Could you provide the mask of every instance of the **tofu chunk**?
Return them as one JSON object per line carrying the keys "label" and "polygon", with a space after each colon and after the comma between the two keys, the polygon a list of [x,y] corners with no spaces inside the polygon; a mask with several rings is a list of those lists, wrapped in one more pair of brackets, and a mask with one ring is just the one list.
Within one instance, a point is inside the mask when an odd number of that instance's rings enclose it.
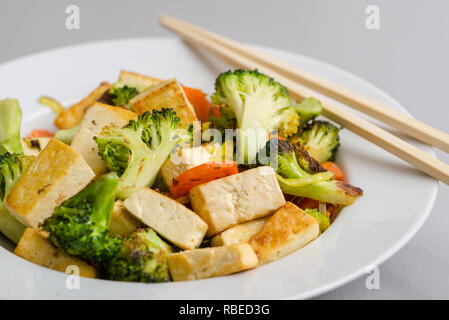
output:
{"label": "tofu chunk", "polygon": [[263,227],[269,216],[261,218],[237,225],[230,228],[213,237],[211,240],[211,246],[214,247],[228,245],[245,242],[248,242],[251,237],[260,231]]}
{"label": "tofu chunk", "polygon": [[258,265],[258,259],[251,246],[245,243],[231,245],[212,248],[206,248],[190,250],[172,254],[167,257],[167,260],[171,276],[174,281],[182,281],[195,280],[226,275],[253,268]]}
{"label": "tofu chunk", "polygon": [[55,118],[54,122],[55,126],[61,129],[69,129],[74,127],[78,125],[82,120],[88,108],[92,105],[103,96],[103,94],[110,90],[113,87],[107,82],[103,82],[86,97],[77,103],[73,105],[68,109],[62,112]]}
{"label": "tofu chunk", "polygon": [[109,228],[110,232],[116,235],[120,235],[126,237],[137,229],[144,226],[141,222],[132,215],[124,206],[123,201],[117,200],[114,205]]}
{"label": "tofu chunk", "polygon": [[153,229],[164,238],[182,249],[192,249],[198,247],[203,239],[207,229],[207,225],[199,216],[176,201],[157,192],[148,188],[141,188],[124,201],[125,208],[142,222]]}
{"label": "tofu chunk", "polygon": [[169,79],[171,80],[164,81],[150,87],[129,101],[138,114],[142,114],[147,111],[151,111],[154,109],[160,110],[168,107],[172,108],[180,119],[182,127],[186,128],[195,121],[197,120],[197,118],[193,107],[187,98],[181,85],[174,79]]}
{"label": "tofu chunk", "polygon": [[201,146],[200,147],[184,148],[180,149],[177,154],[171,156],[170,158],[166,160],[161,169],[161,175],[164,182],[169,187],[173,180],[183,173],[187,170],[195,167],[205,163],[211,161],[214,155],[209,152],[205,147]]}
{"label": "tofu chunk", "polygon": [[44,232],[31,228],[27,228],[21,238],[14,252],[17,255],[29,261],[54,270],[62,272],[66,272],[68,266],[76,266],[79,268],[80,276],[91,278],[96,278],[99,276],[99,272],[96,268],[77,258],[69,255],[55,247],[47,240],[47,236]]}
{"label": "tofu chunk", "polygon": [[163,81],[163,80],[155,78],[124,70],[121,70],[118,82],[128,86],[136,88],[138,91],[142,91],[153,85],[157,84]]}
{"label": "tofu chunk", "polygon": [[319,235],[319,226],[317,220],[292,203],[288,201],[284,206],[277,211],[272,217],[270,217],[261,230],[250,239],[249,243],[256,253],[261,264],[271,262],[290,254],[296,251],[314,239]]}
{"label": "tofu chunk", "polygon": [[7,198],[6,205],[13,216],[24,225],[35,228],[48,217],[52,215],[54,208],[83,189],[93,178],[94,174],[81,155],[76,152],[69,146],[55,139],[51,139],[47,145],[41,152],[36,159],[25,172],[12,189]]}
{"label": "tofu chunk", "polygon": [[122,108],[111,106],[97,102],[88,109],[81,124],[80,129],[74,137],[71,146],[75,151],[82,155],[85,160],[97,176],[103,174],[108,170],[98,153],[98,147],[93,138],[100,133],[103,127],[111,125],[122,127],[126,125],[129,121],[137,118],[137,114]]}
{"label": "tofu chunk", "polygon": [[52,138],[48,137],[43,137],[39,138],[25,138],[21,139],[21,143],[23,151],[23,153],[27,156],[36,156],[43,150],[50,140]]}
{"label": "tofu chunk", "polygon": [[273,213],[285,204],[285,200],[277,180],[273,168],[266,166],[262,166],[257,168],[206,183],[190,189],[189,195],[192,208],[209,226],[207,236],[212,236],[237,224],[256,219]]}

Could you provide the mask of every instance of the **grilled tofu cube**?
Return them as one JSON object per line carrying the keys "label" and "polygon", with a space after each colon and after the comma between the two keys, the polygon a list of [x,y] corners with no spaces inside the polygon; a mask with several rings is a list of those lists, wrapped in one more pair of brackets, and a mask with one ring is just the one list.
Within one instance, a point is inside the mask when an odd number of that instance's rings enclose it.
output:
{"label": "grilled tofu cube", "polygon": [[129,101],[138,114],[142,114],[147,111],[151,111],[154,109],[160,110],[167,107],[172,108],[180,119],[182,127],[186,128],[195,121],[197,120],[197,118],[193,107],[187,98],[181,85],[174,79],[169,79],[171,80],[164,81],[150,87]]}
{"label": "grilled tofu cube", "polygon": [[255,220],[249,221],[245,223],[239,224],[228,229],[215,236],[211,240],[211,246],[213,247],[229,245],[244,242],[248,242],[251,237],[260,231],[270,216],[266,216]]}
{"label": "grilled tofu cube", "polygon": [[42,137],[38,138],[25,138],[21,139],[22,149],[23,149],[23,153],[28,156],[36,156],[43,150],[50,140],[52,138],[48,137]]}
{"label": "grilled tofu cube", "polygon": [[132,87],[136,88],[139,92],[144,90],[151,86],[159,83],[163,81],[163,80],[155,78],[124,70],[121,70],[119,77],[118,82],[128,86],[128,87]]}
{"label": "grilled tofu cube", "polygon": [[173,180],[183,173],[187,170],[195,167],[205,163],[211,161],[214,155],[209,152],[203,145],[199,147],[187,148],[181,148],[176,155],[172,155],[169,159],[166,160],[161,169],[161,175],[164,182],[169,187]]}
{"label": "grilled tofu cube", "polygon": [[141,222],[132,215],[124,206],[123,201],[117,200],[114,205],[109,228],[110,232],[116,235],[120,235],[126,237],[137,229],[144,226]]}
{"label": "grilled tofu cube", "polygon": [[41,152],[36,159],[25,172],[12,189],[7,198],[6,205],[13,216],[24,225],[35,228],[48,217],[52,215],[54,208],[61,204],[65,200],[73,196],[83,189],[93,178],[94,174],[81,155],[76,152],[69,146],[55,139],[51,139],[47,145]]}
{"label": "grilled tofu cube", "polygon": [[151,189],[147,188],[141,188],[124,201],[125,208],[142,222],[153,229],[164,238],[182,249],[192,249],[198,247],[201,243],[207,230],[207,224],[196,214],[178,202]]}
{"label": "grilled tofu cube", "polygon": [[98,100],[108,91],[113,87],[107,82],[103,82],[94,90],[86,97],[77,103],[73,105],[68,109],[62,112],[55,118],[54,122],[55,126],[61,129],[69,129],[74,127],[78,125],[82,120],[85,114],[86,110]]}
{"label": "grilled tofu cube", "polygon": [[80,129],[74,137],[71,146],[77,152],[82,155],[85,160],[97,176],[103,174],[108,170],[98,153],[98,147],[93,138],[100,133],[103,127],[111,125],[122,127],[126,125],[129,121],[137,118],[137,114],[122,108],[111,106],[97,102],[93,106],[88,109],[82,122]]}
{"label": "grilled tofu cube", "polygon": [[273,216],[268,219],[262,229],[249,240],[249,244],[252,246],[258,257],[261,264],[271,262],[294,252],[302,247],[314,239],[319,235],[319,226],[317,220],[292,203],[288,201],[284,206],[277,211]]}
{"label": "grilled tofu cube", "polygon": [[256,219],[273,213],[285,204],[285,200],[279,185],[273,169],[267,166],[263,166],[257,168],[206,183],[190,189],[189,195],[192,208],[209,226],[207,236],[212,236],[237,224]]}
{"label": "grilled tofu cube", "polygon": [[202,279],[230,274],[256,267],[258,264],[258,259],[251,246],[246,243],[240,243],[227,246],[189,250],[171,254],[167,258],[167,260],[171,276],[174,281],[182,281]]}
{"label": "grilled tofu cube", "polygon": [[99,272],[96,268],[77,258],[69,255],[52,245],[47,239],[47,235],[43,232],[39,230],[31,228],[27,228],[21,238],[17,246],[14,251],[15,254],[29,261],[54,270],[66,272],[68,266],[77,266],[79,270],[79,275],[85,277],[92,278],[96,278],[99,276]]}

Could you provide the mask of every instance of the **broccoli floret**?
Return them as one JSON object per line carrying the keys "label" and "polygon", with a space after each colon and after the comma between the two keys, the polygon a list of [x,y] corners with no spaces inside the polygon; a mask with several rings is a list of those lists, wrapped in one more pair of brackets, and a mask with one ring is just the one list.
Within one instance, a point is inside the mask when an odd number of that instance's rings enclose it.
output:
{"label": "broccoli floret", "polygon": [[230,108],[235,116],[238,128],[237,139],[238,150],[237,151],[239,163],[254,163],[255,157],[260,148],[264,146],[269,139],[269,135],[272,131],[277,130],[280,136],[287,137],[296,133],[299,123],[299,117],[292,106],[289,94],[286,88],[271,78],[256,71],[237,70],[233,71],[228,71],[218,76],[215,83],[215,92],[212,96],[212,103],[220,105],[224,104]]}
{"label": "broccoli floret", "polygon": [[270,163],[270,165],[276,169],[277,173],[283,177],[287,178],[302,179],[303,184],[317,181],[329,180],[333,178],[333,174],[323,168],[315,161],[303,150],[299,147],[285,140],[281,140],[277,138],[271,138],[260,152],[258,158],[266,164]]}
{"label": "broccoli floret", "polygon": [[314,119],[320,115],[322,111],[322,106],[320,101],[316,99],[311,97],[312,98],[307,98],[302,101],[301,102],[294,105],[294,109],[298,114],[300,118],[300,129],[304,128],[304,127],[309,121]]}
{"label": "broccoli floret", "polygon": [[342,129],[326,121],[314,121],[305,127],[299,138],[301,145],[310,155],[312,157],[321,163],[328,161],[333,161],[339,146],[339,131]]}
{"label": "broccoli floret", "polygon": [[0,100],[0,231],[13,242],[17,244],[26,227],[15,219],[6,208],[5,203],[7,196],[20,177],[35,158],[24,156],[20,139],[20,130],[22,115],[18,100],[9,98]]}
{"label": "broccoli floret", "polygon": [[17,244],[26,227],[15,219],[6,208],[5,203],[7,196],[20,177],[34,159],[34,157],[25,156],[21,154],[14,154],[7,152],[7,153],[0,155],[0,231],[13,242]]}
{"label": "broccoli floret", "polygon": [[181,134],[182,130],[178,130],[180,120],[172,109],[162,109],[162,111],[155,110],[143,114],[136,120],[131,120],[128,125],[123,128],[119,128],[114,126],[108,126],[104,128],[99,136],[94,138],[98,145],[99,150],[99,154],[109,169],[117,173],[120,177],[120,181],[117,193],[118,197],[123,199],[127,197],[139,188],[153,184],[162,165],[175,147],[180,143],[186,139],[190,139],[188,132]]}
{"label": "broccoli floret", "polygon": [[80,258],[94,264],[104,264],[111,260],[114,255],[120,250],[121,244],[121,240],[110,236],[108,230],[115,199],[116,192],[119,181],[118,176],[114,173],[108,173],[89,185],[76,195],[65,201],[59,206],[55,208],[53,215],[46,219],[40,226],[41,228],[49,233],[49,241],[54,245],[69,254]]}
{"label": "broccoli floret", "polygon": [[17,99],[5,98],[7,99],[0,100],[0,155],[6,152],[22,154],[23,152],[20,139],[20,129],[22,117],[22,113]]}
{"label": "broccoli floret", "polygon": [[109,90],[109,94],[113,95],[114,96],[111,100],[115,106],[128,106],[128,102],[137,95],[139,94],[139,92],[136,88],[127,86],[128,85],[124,85],[122,86],[117,86],[119,87],[114,86],[113,88]]}
{"label": "broccoli floret", "polygon": [[166,282],[170,280],[167,262],[167,255],[172,252],[171,247],[166,243],[151,229],[138,229],[125,239],[119,252],[106,267],[106,277],[112,280],[142,282]]}
{"label": "broccoli floret", "polygon": [[323,202],[348,205],[353,203],[357,198],[363,194],[363,190],[340,181],[334,180],[331,172],[325,170],[310,158],[305,151],[287,141],[272,138],[261,151],[258,158],[263,160],[269,157],[271,166],[276,169],[278,181],[283,192],[291,195],[309,198]]}
{"label": "broccoli floret", "polygon": [[306,207],[305,212],[310,215],[316,219],[319,225],[319,227],[320,233],[324,232],[330,225],[330,218],[325,215],[320,211],[317,209],[313,209],[307,208]]}

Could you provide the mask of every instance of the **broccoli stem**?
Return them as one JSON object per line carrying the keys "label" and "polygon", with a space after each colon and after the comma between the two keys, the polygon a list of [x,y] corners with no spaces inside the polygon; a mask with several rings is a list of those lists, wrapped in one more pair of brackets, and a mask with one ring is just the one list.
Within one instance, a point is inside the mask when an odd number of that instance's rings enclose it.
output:
{"label": "broccoli stem", "polygon": [[320,101],[312,97],[311,98],[307,98],[293,106],[296,112],[299,114],[300,118],[300,128],[302,129],[309,121],[314,119],[320,115],[322,111],[322,106]]}
{"label": "broccoli stem", "polygon": [[22,113],[17,99],[5,98],[7,99],[0,100],[0,154],[6,153],[6,152],[23,154],[23,152],[21,144],[20,131],[21,122],[22,118]]}
{"label": "broccoli stem", "polygon": [[18,243],[26,228],[26,227],[15,219],[10,213],[3,203],[0,202],[0,231],[9,239],[16,244]]}
{"label": "broccoli stem", "polygon": [[65,143],[66,144],[70,145],[74,137],[79,130],[80,129],[80,125],[78,125],[72,128],[68,129],[66,129],[58,130],[55,134],[54,138],[59,140]]}
{"label": "broccoli stem", "polygon": [[284,193],[301,197],[305,197],[322,202],[345,205],[350,205],[362,194],[362,190],[346,183],[334,180],[328,181],[321,181],[305,185],[291,185],[284,182],[288,179],[282,180],[278,179],[281,188]]}

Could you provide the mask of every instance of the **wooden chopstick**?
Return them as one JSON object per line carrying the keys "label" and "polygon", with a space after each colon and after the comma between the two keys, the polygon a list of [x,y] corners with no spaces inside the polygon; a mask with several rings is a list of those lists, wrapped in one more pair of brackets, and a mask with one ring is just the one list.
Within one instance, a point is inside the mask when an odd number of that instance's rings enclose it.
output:
{"label": "wooden chopstick", "polygon": [[170,28],[170,25],[181,24],[197,33],[206,37],[250,59],[271,69],[276,72],[301,84],[336,100],[376,119],[416,139],[438,148],[449,153],[449,135],[439,130],[387,106],[337,84],[327,79],[321,77],[301,68],[257,50],[249,46],[231,39],[176,19],[169,16],[163,15],[160,19],[161,23]]}
{"label": "wooden chopstick", "polygon": [[[331,100],[325,97],[320,97],[323,107],[323,115],[328,118],[342,125],[356,134],[360,136],[393,154],[425,173],[449,185],[449,166],[417,148],[345,109],[338,106]],[[162,24],[182,36],[185,41],[195,44],[205,49],[226,62],[235,67],[245,69],[258,69],[272,77],[287,87],[292,97],[299,100],[316,95],[314,91],[276,72],[270,68],[247,57],[203,35],[199,34],[188,26],[181,22],[173,19],[168,19],[165,15],[161,20]]]}

